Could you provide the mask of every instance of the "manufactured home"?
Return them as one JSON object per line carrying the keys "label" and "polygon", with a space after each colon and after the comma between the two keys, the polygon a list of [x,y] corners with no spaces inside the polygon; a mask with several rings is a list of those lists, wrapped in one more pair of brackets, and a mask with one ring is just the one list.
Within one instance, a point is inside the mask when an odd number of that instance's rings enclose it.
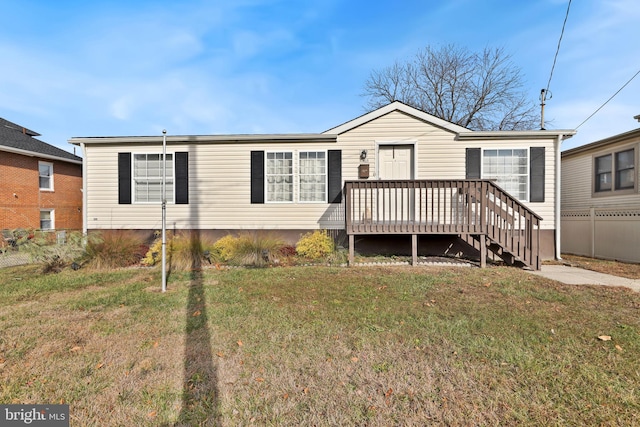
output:
{"label": "manufactured home", "polygon": [[[560,212],[558,179],[561,142],[576,133],[572,130],[506,131],[471,131],[396,101],[321,133],[307,134],[238,135],[166,135],[167,228],[182,230],[201,230],[220,235],[243,230],[276,230],[294,241],[304,232],[324,228],[349,242],[350,258],[367,245],[380,248],[388,241],[400,242],[416,261],[418,254],[475,252],[483,264],[493,253],[510,262],[538,269],[542,258],[558,257],[559,237],[556,232]],[[81,147],[84,159],[84,231],[109,229],[158,230],[161,226],[161,188],[163,135],[126,137],[112,136],[71,138],[69,142]]]}
{"label": "manufactured home", "polygon": [[598,258],[640,263],[640,196],[638,191],[640,152],[640,128],[562,152],[561,217],[562,251],[566,253]]}

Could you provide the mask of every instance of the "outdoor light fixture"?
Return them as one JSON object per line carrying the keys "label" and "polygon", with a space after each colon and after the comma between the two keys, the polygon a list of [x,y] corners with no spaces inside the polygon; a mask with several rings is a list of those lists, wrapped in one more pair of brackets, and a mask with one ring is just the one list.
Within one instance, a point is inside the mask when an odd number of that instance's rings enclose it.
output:
{"label": "outdoor light fixture", "polygon": [[360,154],[360,160],[364,161],[365,159],[366,161],[367,155],[367,150],[365,149],[363,149]]}

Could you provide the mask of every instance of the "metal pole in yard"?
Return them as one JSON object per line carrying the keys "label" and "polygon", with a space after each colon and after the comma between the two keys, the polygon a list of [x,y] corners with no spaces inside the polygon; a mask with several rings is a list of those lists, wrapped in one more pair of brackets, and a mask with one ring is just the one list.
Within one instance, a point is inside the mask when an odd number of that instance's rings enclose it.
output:
{"label": "metal pole in yard", "polygon": [[163,130],[163,146],[162,163],[163,167],[162,178],[162,268],[162,292],[166,292],[166,279],[167,281],[166,272],[166,134],[167,130]]}

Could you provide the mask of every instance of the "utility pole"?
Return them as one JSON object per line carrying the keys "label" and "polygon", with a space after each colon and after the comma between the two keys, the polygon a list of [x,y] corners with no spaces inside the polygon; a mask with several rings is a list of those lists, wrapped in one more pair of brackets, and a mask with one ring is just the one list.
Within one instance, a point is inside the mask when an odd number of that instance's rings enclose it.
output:
{"label": "utility pole", "polygon": [[549,99],[553,98],[551,92],[544,89],[541,89],[540,98],[541,104],[541,121],[540,128],[541,130],[545,130],[544,111],[545,106],[545,102],[547,98],[547,94],[549,94]]}

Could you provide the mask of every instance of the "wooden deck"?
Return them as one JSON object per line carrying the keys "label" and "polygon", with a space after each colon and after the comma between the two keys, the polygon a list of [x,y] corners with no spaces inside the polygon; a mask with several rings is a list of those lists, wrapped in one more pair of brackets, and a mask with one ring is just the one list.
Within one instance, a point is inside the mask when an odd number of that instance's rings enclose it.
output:
{"label": "wooden deck", "polygon": [[481,266],[486,266],[487,250],[492,251],[508,262],[519,262],[535,270],[540,270],[540,217],[491,181],[487,180],[373,180],[369,181],[346,181],[345,186],[345,208],[346,232],[349,237],[349,261],[353,264],[355,235],[407,234],[412,236],[412,250],[414,265],[417,260],[417,236],[425,234],[457,235],[480,252]]}

